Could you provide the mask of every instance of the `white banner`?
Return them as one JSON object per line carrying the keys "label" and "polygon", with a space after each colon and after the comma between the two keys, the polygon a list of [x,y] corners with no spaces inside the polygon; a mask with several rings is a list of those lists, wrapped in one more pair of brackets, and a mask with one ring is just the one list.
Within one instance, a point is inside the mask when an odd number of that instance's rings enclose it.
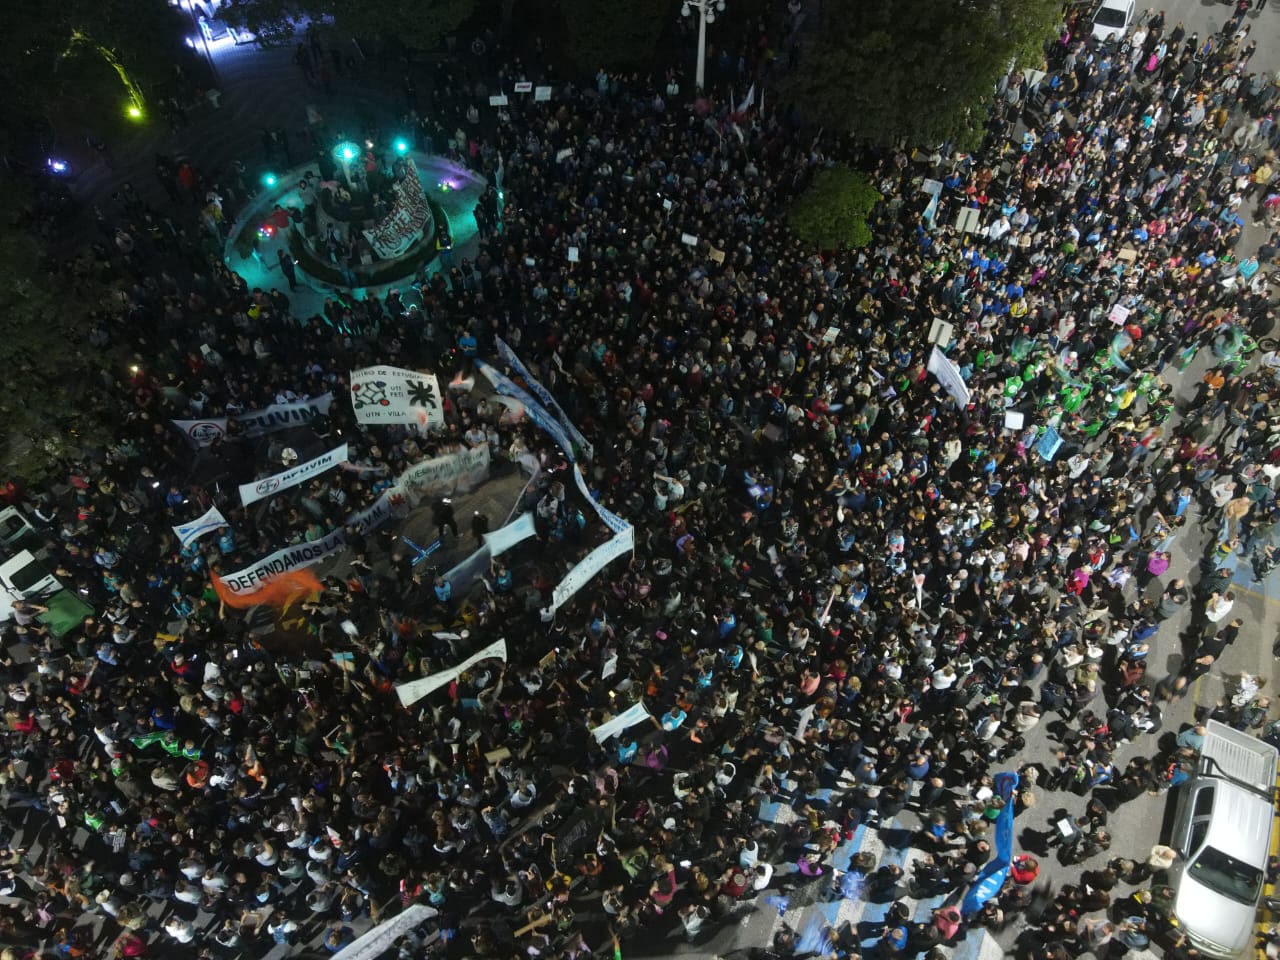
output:
{"label": "white banner", "polygon": [[414,500],[420,500],[428,496],[451,493],[459,487],[470,489],[481,484],[489,477],[490,451],[486,444],[457,453],[431,459],[415,465],[403,472],[397,480],[396,485],[404,494]]}
{"label": "white banner", "polygon": [[394,491],[386,491],[368,508],[350,515],[342,528],[338,528],[319,540],[288,546],[248,567],[221,577],[234,594],[257,589],[274,576],[296,569],[304,568],[320,562],[346,548],[345,526],[354,526],[357,533],[367,533],[376,529],[392,515],[398,494]]}
{"label": "white banner", "polygon": [[404,158],[405,175],[392,185],[393,205],[388,214],[372,228],[362,232],[380,258],[386,260],[401,256],[420,238],[431,219],[430,208],[416,166],[411,158]]}
{"label": "white banner", "polygon": [[273,404],[263,409],[235,416],[231,418],[241,429],[237,431],[239,435],[250,438],[257,437],[292,427],[304,425],[321,416],[327,415],[333,399],[332,394],[327,393],[314,398],[288,403]]}
{"label": "white banner", "polygon": [[928,362],[927,369],[936,376],[943,387],[956,401],[962,407],[967,407],[970,402],[970,392],[957,367],[942,352],[936,345],[932,349]]}
{"label": "white banner", "polygon": [[536,531],[534,519],[531,513],[524,513],[515,520],[496,531],[491,532],[484,535],[484,540],[492,557],[497,557],[524,540],[535,535]]}
{"label": "white banner", "polygon": [[200,448],[205,447],[226,436],[228,424],[227,418],[209,418],[197,420],[176,420],[171,421],[193,446]]}
{"label": "white banner", "polygon": [[172,527],[181,544],[185,548],[205,534],[227,524],[226,520],[215,505],[199,518],[186,524],[176,525]]}
{"label": "white banner", "polygon": [[282,549],[253,565],[231,574],[221,576],[233,593],[241,593],[256,590],[273,577],[290,571],[307,567],[319,562],[345,548],[345,537],[342,530],[336,530],[321,539],[289,546]]}
{"label": "white banner", "polygon": [[378,366],[352,371],[350,377],[351,399],[357,422],[364,424],[416,423],[427,429],[441,428],[444,423],[444,407],[436,375],[419,373],[411,370],[387,366]]}
{"label": "white banner", "polygon": [[591,730],[591,734],[601,743],[616,734],[620,733],[633,726],[651,718],[642,701],[636,703],[625,711]]}
{"label": "white banner", "polygon": [[344,444],[311,460],[293,467],[281,473],[256,481],[240,485],[239,489],[243,505],[248,505],[305,482],[348,460],[348,445]]}
{"label": "white banner", "polygon": [[334,955],[332,960],[376,960],[391,949],[400,938],[431,918],[437,916],[437,912],[434,908],[421,904],[412,904],[400,913],[372,928]]}
{"label": "white banner", "polygon": [[631,551],[634,543],[634,531],[629,527],[593,550],[568,573],[554,589],[551,607],[554,611],[566,602],[597,573],[613,560]]}
{"label": "white banner", "polygon": [[454,667],[443,670],[423,678],[396,686],[396,691],[402,705],[407,707],[457,678],[477,663],[487,659],[496,658],[507,661],[507,651],[505,639],[500,639],[482,649]]}

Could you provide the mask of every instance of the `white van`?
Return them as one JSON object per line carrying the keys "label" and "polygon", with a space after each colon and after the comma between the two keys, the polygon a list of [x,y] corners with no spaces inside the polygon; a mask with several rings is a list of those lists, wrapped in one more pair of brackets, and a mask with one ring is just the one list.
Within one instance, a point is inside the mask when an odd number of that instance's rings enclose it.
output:
{"label": "white van", "polygon": [[1174,866],[1175,888],[1174,913],[1184,932],[1202,954],[1217,958],[1238,958],[1253,941],[1255,918],[1264,884],[1273,824],[1278,751],[1274,746],[1211,719],[1207,727],[1196,776],[1181,787],[1172,841],[1181,856]]}

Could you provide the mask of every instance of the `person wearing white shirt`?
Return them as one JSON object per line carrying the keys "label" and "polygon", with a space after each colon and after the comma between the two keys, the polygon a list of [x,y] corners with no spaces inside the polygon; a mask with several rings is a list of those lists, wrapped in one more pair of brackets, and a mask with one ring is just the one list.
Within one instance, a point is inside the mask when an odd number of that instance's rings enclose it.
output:
{"label": "person wearing white shirt", "polygon": [[767,888],[771,882],[774,873],[774,869],[772,865],[766,862],[756,862],[751,879],[752,889],[758,892]]}

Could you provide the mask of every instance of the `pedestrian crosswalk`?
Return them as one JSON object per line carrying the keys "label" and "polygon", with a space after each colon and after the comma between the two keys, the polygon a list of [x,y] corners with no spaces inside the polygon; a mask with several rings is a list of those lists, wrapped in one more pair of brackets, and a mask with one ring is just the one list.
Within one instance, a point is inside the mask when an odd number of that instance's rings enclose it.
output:
{"label": "pedestrian crosswalk", "polygon": [[[893,900],[900,899],[909,907],[913,923],[925,922],[949,899],[947,894],[919,898],[911,895],[908,882],[917,863],[928,854],[910,843],[916,831],[913,813],[876,826],[860,825],[848,840],[841,841],[828,861],[831,868],[841,873],[847,872],[855,855],[870,854],[877,866],[896,865],[903,870],[898,897],[884,898],[884,902],[871,902],[864,896],[841,896],[839,885],[825,882],[812,883],[794,896],[769,891],[762,899],[762,904],[774,910],[774,920],[768,938],[784,926],[795,932],[799,950],[820,950],[824,939],[848,923],[860,936],[860,944],[864,952],[878,944]],[[949,949],[950,960],[999,960],[1013,943],[1004,943],[983,927],[971,927]],[[789,803],[769,801],[761,803],[758,815],[762,821],[783,827],[799,819]],[[1127,960],[1157,960],[1157,955],[1150,948],[1127,951]],[[828,799],[815,795],[806,799]]]}

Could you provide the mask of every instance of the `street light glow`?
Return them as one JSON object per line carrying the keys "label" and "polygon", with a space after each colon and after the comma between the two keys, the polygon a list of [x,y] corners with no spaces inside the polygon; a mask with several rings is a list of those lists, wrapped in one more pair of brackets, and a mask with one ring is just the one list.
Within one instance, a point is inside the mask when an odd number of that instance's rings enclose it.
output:
{"label": "street light glow", "polygon": [[126,113],[129,118],[135,120],[140,120],[143,116],[143,112],[140,106],[135,103],[130,103],[126,109]]}
{"label": "street light glow", "polygon": [[262,183],[269,188],[276,186],[278,181],[275,174],[268,172],[262,176]]}
{"label": "street light glow", "polygon": [[359,150],[356,144],[344,141],[336,146],[334,152],[335,157],[340,160],[348,163],[356,159],[359,155]]}
{"label": "street light glow", "polygon": [[405,138],[401,137],[395,140],[393,145],[396,153],[402,156],[406,155],[409,151],[410,146],[408,142]]}

